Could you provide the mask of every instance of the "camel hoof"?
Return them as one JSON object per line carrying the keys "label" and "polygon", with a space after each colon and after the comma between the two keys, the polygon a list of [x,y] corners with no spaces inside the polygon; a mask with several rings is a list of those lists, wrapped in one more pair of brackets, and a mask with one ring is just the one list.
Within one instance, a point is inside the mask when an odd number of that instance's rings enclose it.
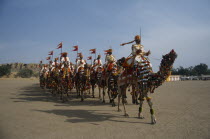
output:
{"label": "camel hoof", "polygon": [[126,112],[124,115],[125,117],[129,117],[129,116]]}
{"label": "camel hoof", "polygon": [[144,116],[140,114],[138,114],[138,118],[140,119],[144,119]]}
{"label": "camel hoof", "polygon": [[155,123],[156,125],[156,120],[155,120],[150,123],[154,125]]}
{"label": "camel hoof", "polygon": [[156,118],[152,119],[151,124],[156,124],[156,119],[154,119]]}

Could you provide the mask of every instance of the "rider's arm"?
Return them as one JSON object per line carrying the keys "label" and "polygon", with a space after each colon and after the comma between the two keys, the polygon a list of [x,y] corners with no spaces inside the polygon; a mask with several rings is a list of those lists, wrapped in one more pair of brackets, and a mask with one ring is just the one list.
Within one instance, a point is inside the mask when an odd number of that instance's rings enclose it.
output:
{"label": "rider's arm", "polygon": [[122,46],[126,45],[127,44],[133,43],[135,40],[125,43],[119,44]]}

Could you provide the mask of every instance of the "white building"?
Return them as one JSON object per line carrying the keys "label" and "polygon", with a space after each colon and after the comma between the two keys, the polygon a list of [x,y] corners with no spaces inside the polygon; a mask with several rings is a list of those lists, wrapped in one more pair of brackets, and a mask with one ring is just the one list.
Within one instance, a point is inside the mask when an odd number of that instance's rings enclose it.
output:
{"label": "white building", "polygon": [[167,79],[166,81],[180,81],[180,77],[182,76],[179,75],[170,75]]}

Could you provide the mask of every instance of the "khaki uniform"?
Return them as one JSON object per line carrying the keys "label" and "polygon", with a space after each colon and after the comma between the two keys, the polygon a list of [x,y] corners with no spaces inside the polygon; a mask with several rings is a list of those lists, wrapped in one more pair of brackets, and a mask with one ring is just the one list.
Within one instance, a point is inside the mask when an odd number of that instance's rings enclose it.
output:
{"label": "khaki uniform", "polygon": [[56,65],[58,66],[60,64],[58,62],[54,62],[53,61],[52,66],[51,72],[52,71],[55,69]]}
{"label": "khaki uniform", "polygon": [[70,65],[70,61],[69,57],[62,57],[61,60],[62,65],[61,68],[65,67],[64,66],[64,63],[67,63],[65,64]]}
{"label": "khaki uniform", "polygon": [[102,65],[102,61],[100,59],[96,59],[94,62],[93,69],[96,71],[98,67],[101,67]]}
{"label": "khaki uniform", "polygon": [[145,51],[144,50],[144,46],[140,44],[136,44],[132,45],[132,54],[133,56],[136,55],[137,50],[141,50],[140,54],[143,55],[144,55]]}
{"label": "khaki uniform", "polygon": [[107,55],[106,58],[107,64],[112,62],[116,62],[116,60],[114,56],[112,55]]}
{"label": "khaki uniform", "polygon": [[106,68],[107,66],[106,71],[110,71],[115,63],[116,61],[115,57],[112,55],[107,55],[106,58],[107,63],[106,64]]}
{"label": "khaki uniform", "polygon": [[40,72],[40,77],[41,75],[45,76],[46,73],[50,71],[49,70],[47,67],[42,67],[41,71]]}
{"label": "khaki uniform", "polygon": [[79,59],[77,62],[77,68],[76,72],[78,72],[78,70],[80,67],[84,67],[84,66],[86,63],[86,61],[82,59]]}

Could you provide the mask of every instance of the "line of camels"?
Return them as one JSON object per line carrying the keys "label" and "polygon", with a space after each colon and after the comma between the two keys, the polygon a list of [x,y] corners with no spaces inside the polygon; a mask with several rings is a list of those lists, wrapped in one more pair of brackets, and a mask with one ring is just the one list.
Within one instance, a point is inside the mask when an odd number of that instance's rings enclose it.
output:
{"label": "line of camels", "polygon": [[152,67],[148,58],[148,57],[137,54],[134,59],[132,66],[125,66],[126,58],[121,58],[114,64],[109,72],[105,71],[103,66],[97,68],[96,72],[87,64],[83,67],[76,73],[70,70],[68,65],[64,64],[63,70],[58,66],[55,67],[53,71],[47,73],[40,74],[40,85],[42,88],[46,87],[50,89],[53,95],[58,95],[64,102],[68,100],[69,94],[74,87],[77,93],[77,96],[80,97],[81,101],[84,101],[85,95],[85,91],[92,92],[92,97],[95,97],[95,89],[97,85],[99,92],[99,99],[105,103],[105,92],[107,91],[111,105],[116,107],[115,99],[117,99],[118,111],[121,111],[120,106],[120,102],[122,103],[123,107],[124,116],[127,117],[129,116],[126,110],[127,96],[126,90],[132,88],[132,104],[139,104],[138,116],[140,119],[144,118],[142,114],[142,108],[144,100],[146,100],[150,108],[151,119],[151,123],[154,124],[156,123],[156,119],[154,113],[153,105],[148,93],[154,93],[154,90],[162,84],[170,75],[172,68],[174,62],[177,57],[176,51],[172,50],[167,54],[162,56],[162,59],[159,67],[159,71],[155,73],[152,71]]}

